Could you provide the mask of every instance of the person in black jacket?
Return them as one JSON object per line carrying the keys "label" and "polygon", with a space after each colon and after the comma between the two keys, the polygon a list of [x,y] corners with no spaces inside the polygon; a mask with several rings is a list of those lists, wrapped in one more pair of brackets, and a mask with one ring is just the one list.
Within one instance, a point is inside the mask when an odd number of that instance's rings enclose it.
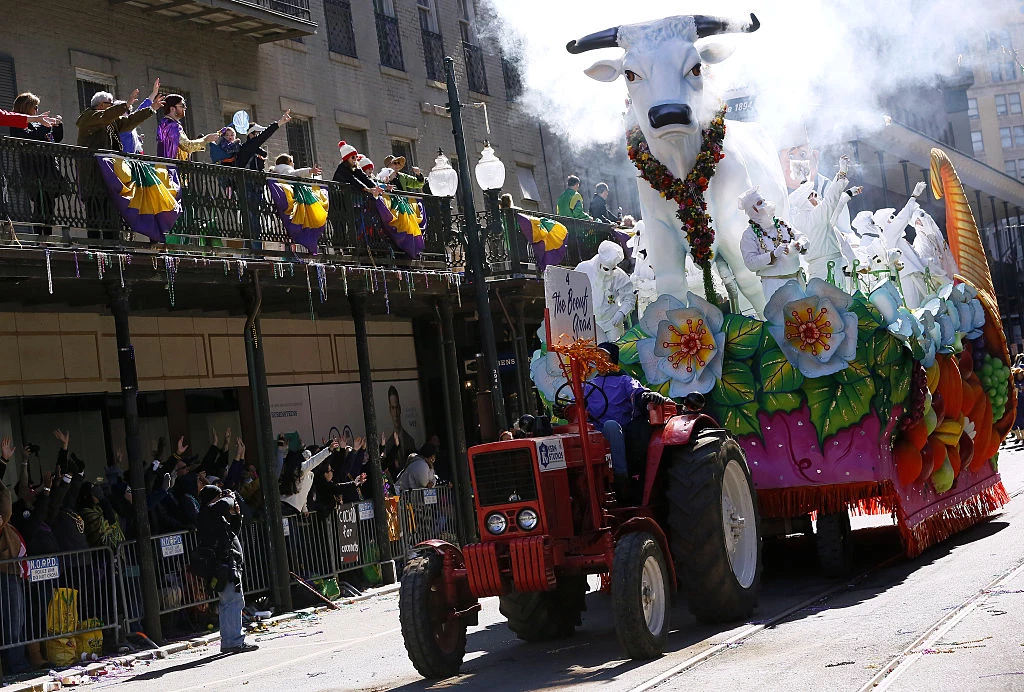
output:
{"label": "person in black jacket", "polygon": [[609,195],[609,188],[607,184],[603,182],[599,182],[595,187],[595,193],[590,206],[590,214],[593,219],[598,222],[615,224],[619,222],[619,218],[608,209],[607,203],[607,199]]}
{"label": "person in black jacket", "polygon": [[280,128],[291,120],[290,108],[284,112],[279,120],[265,128],[256,123],[252,123],[247,134],[247,139],[241,146],[236,156],[234,166],[261,171],[268,153],[261,146]]}
{"label": "person in black jacket", "polygon": [[[42,153],[25,151],[20,156],[22,183],[26,192],[34,207],[33,222],[40,224],[39,231],[40,235],[51,235],[56,201],[62,190],[63,182],[59,167],[55,158]],[[10,137],[33,140],[41,142],[58,143],[62,141],[64,133],[61,116],[55,116],[56,124],[49,126],[39,122],[29,122],[26,128],[10,127]],[[38,114],[40,99],[29,91],[19,95],[15,100],[13,106],[15,112],[33,116]]]}
{"label": "person in black jacket", "polygon": [[241,523],[240,508],[233,491],[220,489],[209,484],[200,493],[201,506],[198,521],[198,541],[197,554],[201,551],[210,556],[209,587],[211,591],[220,594],[219,615],[222,653],[237,653],[253,651],[259,648],[257,644],[245,642],[242,626],[242,611],[245,605],[242,587],[243,554],[239,534]]}
{"label": "person in black jacket", "polygon": [[375,197],[379,195],[382,190],[357,166],[358,152],[353,146],[343,140],[338,143],[341,160],[333,176],[334,181],[355,187]]}

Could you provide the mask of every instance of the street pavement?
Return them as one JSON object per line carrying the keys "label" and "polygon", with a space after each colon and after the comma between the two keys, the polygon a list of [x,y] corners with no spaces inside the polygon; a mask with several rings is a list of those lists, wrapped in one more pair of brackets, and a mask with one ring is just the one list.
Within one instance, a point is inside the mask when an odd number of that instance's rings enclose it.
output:
{"label": "street pavement", "polygon": [[667,653],[655,661],[635,662],[624,659],[614,634],[607,594],[589,593],[583,625],[571,639],[545,644],[522,643],[507,629],[494,598],[484,600],[479,626],[469,629],[467,658],[458,677],[430,684],[419,677],[406,656],[399,626],[397,592],[346,606],[337,611],[279,626],[255,637],[261,648],[254,653],[220,656],[216,646],[180,653],[100,682],[93,688],[120,687],[127,692],[209,690],[355,691],[453,689],[498,691],[555,690],[570,687],[609,690],[862,690],[1024,690],[1024,490],[1024,452],[1002,452],[1000,468],[1012,502],[998,515],[909,561],[898,557],[898,536],[888,517],[855,517],[858,572],[850,579],[830,580],[817,576],[812,542],[800,537],[766,542],[762,599],[753,619],[734,628],[696,624],[683,603],[676,603]]}

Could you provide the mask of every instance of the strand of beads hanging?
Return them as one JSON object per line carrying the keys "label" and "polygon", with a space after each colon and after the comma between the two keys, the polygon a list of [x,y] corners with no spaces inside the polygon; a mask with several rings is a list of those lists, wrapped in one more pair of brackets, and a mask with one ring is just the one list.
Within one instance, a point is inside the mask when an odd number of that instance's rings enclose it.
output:
{"label": "strand of beads hanging", "polygon": [[[795,235],[791,227],[777,217],[773,217],[773,225],[775,229],[775,237],[768,236],[762,227],[751,218],[748,222],[757,238],[762,251],[766,253],[771,252],[774,248],[767,248],[764,238],[767,236],[776,245],[784,242],[789,243],[795,239]],[[783,240],[783,229],[786,233],[786,238]]]}
{"label": "strand of beads hanging", "polygon": [[709,269],[713,255],[712,246],[714,242],[715,234],[704,196],[719,162],[725,155],[722,149],[725,132],[725,116],[726,108],[723,104],[702,134],[702,145],[693,167],[684,179],[679,179],[651,153],[645,138],[639,127],[635,127],[627,133],[627,153],[644,180],[663,197],[676,203],[679,207],[676,214],[682,223],[682,229],[686,234],[693,260],[704,269]]}

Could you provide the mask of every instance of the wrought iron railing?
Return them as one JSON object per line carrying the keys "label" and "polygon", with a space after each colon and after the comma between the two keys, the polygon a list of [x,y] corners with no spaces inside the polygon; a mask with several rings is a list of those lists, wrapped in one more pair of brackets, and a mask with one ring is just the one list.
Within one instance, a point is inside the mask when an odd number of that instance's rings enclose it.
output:
{"label": "wrought iron railing", "polygon": [[501,209],[493,213],[489,211],[478,214],[480,226],[485,230],[482,234],[485,262],[491,276],[534,276],[538,271],[532,243],[527,240],[520,227],[517,214],[522,214],[528,217],[547,218],[565,225],[568,233],[565,242],[566,251],[564,257],[557,263],[561,266],[574,267],[580,262],[596,255],[599,244],[606,239],[618,243],[626,237],[618,234],[613,226],[603,223],[517,209]]}
{"label": "wrought iron railing", "polygon": [[307,21],[311,21],[311,16],[309,4],[309,0],[235,0],[246,4],[257,5],[285,15],[293,17]]}
{"label": "wrought iron railing", "polygon": [[480,47],[464,41],[463,46],[464,58],[466,66],[468,86],[469,90],[482,94],[488,94],[487,79],[483,52]]}
{"label": "wrought iron railing", "polygon": [[436,81],[441,82],[445,81],[443,36],[439,33],[423,29],[421,32],[423,45],[424,61],[426,70],[427,78]]}
{"label": "wrought iron railing", "polygon": [[[266,174],[248,169],[187,161],[170,161],[147,156],[127,157],[176,166],[180,183],[181,214],[167,236],[168,250],[177,245],[187,252],[223,249],[243,253],[265,255],[284,253],[292,242],[272,202],[267,184],[268,177],[321,186],[327,190],[329,203],[327,226],[319,242],[319,252],[358,262],[368,260],[384,266],[409,265],[412,260],[391,241],[372,196],[340,183]],[[0,139],[0,225],[8,219],[18,227],[33,227],[37,231],[51,231],[59,238],[59,229],[86,230],[88,238],[81,241],[97,247],[149,246],[142,236],[131,233],[111,201],[97,163],[96,152],[75,146],[9,138]],[[427,216],[421,263],[461,271],[463,260],[456,220],[451,213],[450,198],[403,192],[405,197],[421,199]]]}
{"label": "wrought iron railing", "polygon": [[352,17],[351,4],[349,0],[324,0],[325,20],[329,51],[355,58],[357,54]]}
{"label": "wrought iron railing", "polygon": [[381,65],[398,70],[405,71],[398,22],[397,18],[378,12],[375,15]]}

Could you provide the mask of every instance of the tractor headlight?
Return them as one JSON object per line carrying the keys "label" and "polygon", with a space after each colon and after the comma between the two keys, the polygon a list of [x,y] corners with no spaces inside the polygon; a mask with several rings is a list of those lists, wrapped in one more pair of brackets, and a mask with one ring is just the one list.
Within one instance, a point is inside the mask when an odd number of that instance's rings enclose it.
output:
{"label": "tractor headlight", "polygon": [[537,512],[529,507],[520,511],[517,516],[517,525],[524,531],[530,531],[537,527],[539,519]]}
{"label": "tractor headlight", "polygon": [[487,516],[486,521],[487,530],[494,535],[499,535],[505,532],[507,528],[508,522],[505,516],[497,511]]}

